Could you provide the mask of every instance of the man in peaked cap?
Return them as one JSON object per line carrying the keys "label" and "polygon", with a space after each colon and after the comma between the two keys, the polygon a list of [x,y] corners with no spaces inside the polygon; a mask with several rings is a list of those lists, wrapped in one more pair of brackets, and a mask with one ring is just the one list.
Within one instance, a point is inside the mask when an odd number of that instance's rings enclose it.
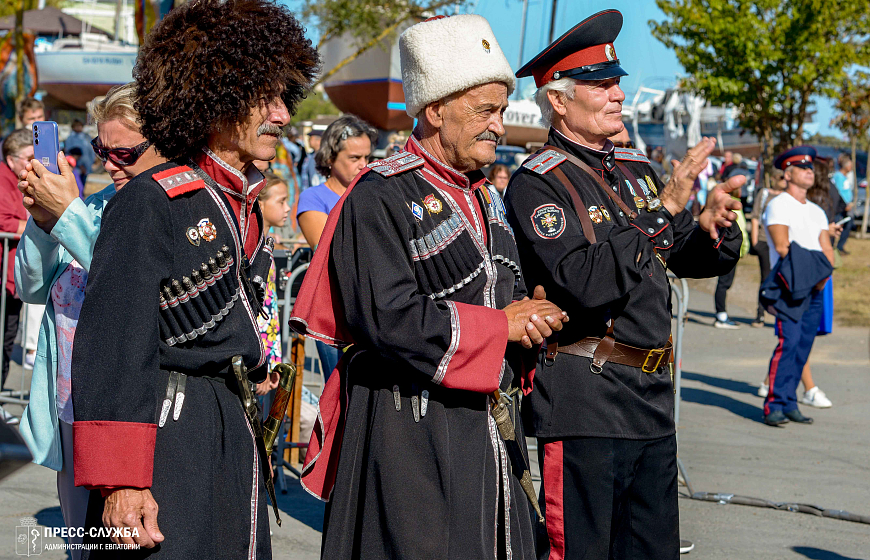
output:
{"label": "man in peaked cap", "polygon": [[406,29],[399,42],[407,114],[417,119],[417,127],[401,152],[369,165],[353,182],[331,213],[293,310],[292,328],[336,347],[354,343],[325,386],[301,481],[311,493],[330,502],[326,510],[322,557],[331,560],[370,559],[533,559],[535,553],[525,488],[518,479],[517,461],[526,461],[521,429],[512,438],[496,426],[489,409],[497,393],[510,391],[521,370],[505,353],[535,355],[531,346],[561,328],[562,312],[535,290],[535,299],[526,299],[516,246],[499,197],[479,169],[494,162],[496,141],[504,132],[501,118],[516,80],[486,20],[473,14],[428,20]]}
{"label": "man in peaked cap", "polygon": [[[777,313],[778,342],[769,365],[769,390],[764,407],[764,423],[776,427],[791,421],[810,425],[813,421],[798,410],[796,391],[804,367],[809,357],[823,311],[822,289],[829,276],[834,255],[828,230],[829,224],[824,210],[807,199],[807,190],[813,186],[815,179],[813,167],[816,151],[811,146],[798,146],[783,153],[775,159],[774,166],[784,171],[786,190],[768,203],[762,218],[768,237],[771,268],[775,273],[778,262],[788,256],[795,262],[800,251],[791,254],[794,244],[805,250],[799,268],[805,281],[814,282],[821,277],[822,281],[812,290],[802,311],[794,314]],[[795,288],[791,295],[795,299],[796,282],[786,283],[785,289]]]}
{"label": "man in peaked cap", "polygon": [[513,176],[506,195],[507,216],[513,227],[527,284],[544,286],[548,296],[574,318],[557,336],[549,337],[538,357],[533,386],[524,386],[523,416],[528,435],[538,437],[547,536],[538,540],[539,554],[552,559],[599,559],[614,558],[675,559],[679,553],[674,391],[671,373],[671,308],[667,268],[684,277],[720,276],[736,264],[742,237],[732,211],[740,206],[727,193],[739,186],[738,180],[714,188],[697,226],[685,208],[694,181],[716,143],[706,138],[691,150],[665,186],[639,150],[615,149],[609,138],[623,130],[620,79],[624,74],[613,44],[623,23],[620,12],[608,9],[581,22],[525,65],[516,76],[534,76],[538,89],[535,98],[550,129],[547,144],[523,164]]}

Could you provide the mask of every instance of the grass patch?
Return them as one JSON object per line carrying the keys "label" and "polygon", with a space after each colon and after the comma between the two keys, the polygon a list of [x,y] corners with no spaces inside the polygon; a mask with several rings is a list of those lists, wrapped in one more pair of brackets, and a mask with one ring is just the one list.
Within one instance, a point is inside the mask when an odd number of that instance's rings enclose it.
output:
{"label": "grass patch", "polygon": [[845,247],[851,254],[842,256],[842,266],[838,267],[833,275],[834,281],[835,319],[838,324],[846,326],[870,326],[870,240],[850,238]]}

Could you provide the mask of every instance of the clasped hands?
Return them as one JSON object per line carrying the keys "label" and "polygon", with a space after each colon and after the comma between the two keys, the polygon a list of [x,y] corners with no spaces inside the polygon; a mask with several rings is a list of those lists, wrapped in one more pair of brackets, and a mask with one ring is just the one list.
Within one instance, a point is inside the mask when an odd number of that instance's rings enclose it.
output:
{"label": "clasped hands", "polygon": [[525,348],[529,349],[540,344],[554,332],[561,330],[564,323],[569,320],[567,313],[551,302],[545,299],[546,295],[544,288],[540,285],[535,288],[532,299],[527,297],[522,300],[510,304],[503,309],[507,316],[509,331],[508,341],[513,342],[518,342]]}
{"label": "clasped hands", "polygon": [[[664,207],[674,216],[684,209],[690,197],[694,183],[700,173],[707,168],[707,158],[715,148],[716,139],[705,137],[702,141],[688,151],[682,162],[672,161],[674,169],[671,179],[662,192],[660,198]],[[735,211],[742,210],[742,203],[731,194],[738,191],[746,181],[746,176],[739,175],[730,178],[723,183],[718,184],[708,192],[705,207],[699,218],[699,225],[704,231],[709,232],[711,238],[715,240],[719,238],[719,228],[730,227],[737,218]]]}

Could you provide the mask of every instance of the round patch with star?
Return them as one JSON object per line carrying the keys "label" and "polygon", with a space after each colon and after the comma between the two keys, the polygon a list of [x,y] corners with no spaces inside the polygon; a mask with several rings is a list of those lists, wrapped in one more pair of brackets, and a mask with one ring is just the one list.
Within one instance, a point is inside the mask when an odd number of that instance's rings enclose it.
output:
{"label": "round patch with star", "polygon": [[563,232],[565,228],[565,218],[563,209],[553,204],[545,204],[534,209],[531,218],[535,232],[542,238],[547,239],[554,239],[559,237]]}

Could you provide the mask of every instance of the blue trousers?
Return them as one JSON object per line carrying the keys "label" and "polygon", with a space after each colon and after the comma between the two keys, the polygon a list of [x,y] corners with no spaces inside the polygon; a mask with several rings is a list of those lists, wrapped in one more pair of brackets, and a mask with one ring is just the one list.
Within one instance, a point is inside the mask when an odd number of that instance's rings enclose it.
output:
{"label": "blue trousers", "polygon": [[778,318],[776,322],[778,337],[778,343],[770,361],[768,382],[770,389],[764,405],[764,415],[776,411],[786,412],[797,409],[797,387],[800,381],[803,369],[809,357],[815,337],[818,331],[823,311],[823,291],[813,292],[810,305],[798,322]]}

